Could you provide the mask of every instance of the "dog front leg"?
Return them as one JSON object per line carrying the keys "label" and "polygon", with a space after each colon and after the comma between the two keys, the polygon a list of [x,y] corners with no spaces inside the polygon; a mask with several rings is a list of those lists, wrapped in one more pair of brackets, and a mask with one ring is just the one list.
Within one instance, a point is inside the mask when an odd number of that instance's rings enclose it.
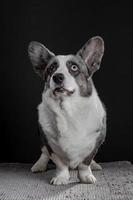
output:
{"label": "dog front leg", "polygon": [[56,185],[63,185],[68,184],[70,176],[68,166],[64,164],[58,156],[54,153],[51,154],[51,159],[56,165],[56,175],[51,179],[50,183]]}
{"label": "dog front leg", "polygon": [[80,163],[78,167],[78,177],[82,183],[95,183],[96,181],[96,179],[92,173],[90,165],[88,166],[83,163]]}

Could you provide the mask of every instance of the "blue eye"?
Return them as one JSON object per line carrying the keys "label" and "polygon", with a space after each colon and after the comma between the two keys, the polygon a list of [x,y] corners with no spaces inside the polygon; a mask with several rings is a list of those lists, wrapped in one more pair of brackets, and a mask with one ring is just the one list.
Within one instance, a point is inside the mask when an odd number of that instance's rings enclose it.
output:
{"label": "blue eye", "polygon": [[79,70],[78,69],[77,65],[72,65],[71,68],[71,70],[75,72]]}

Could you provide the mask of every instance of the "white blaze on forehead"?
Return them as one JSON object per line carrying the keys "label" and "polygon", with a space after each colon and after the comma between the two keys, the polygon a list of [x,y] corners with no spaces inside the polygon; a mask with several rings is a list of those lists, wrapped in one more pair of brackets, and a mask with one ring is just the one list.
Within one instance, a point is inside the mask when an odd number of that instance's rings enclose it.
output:
{"label": "white blaze on forehead", "polygon": [[[60,55],[55,57],[57,58],[57,59],[59,63],[59,68],[62,69],[66,68],[67,69],[66,64],[66,63],[69,59],[70,61],[72,57],[71,55]],[[68,71],[69,70],[67,70],[67,71]]]}
{"label": "white blaze on forehead", "polygon": [[58,55],[60,56],[56,56],[57,61],[58,59],[59,66],[56,71],[55,73],[62,73],[64,76],[65,77],[64,82],[64,87],[69,90],[77,89],[78,87],[74,78],[69,72],[67,67],[66,64],[67,61],[72,59],[72,56],[70,55],[65,55],[67,56],[63,55]]}

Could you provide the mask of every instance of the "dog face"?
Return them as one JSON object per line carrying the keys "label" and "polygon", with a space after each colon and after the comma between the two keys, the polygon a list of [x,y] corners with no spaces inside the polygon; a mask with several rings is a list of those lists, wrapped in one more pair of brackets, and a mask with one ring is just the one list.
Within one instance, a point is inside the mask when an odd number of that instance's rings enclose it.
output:
{"label": "dog face", "polygon": [[87,41],[87,43],[78,51],[76,55],[65,55],[67,56],[60,55],[56,56],[44,46],[40,43],[36,42],[31,42],[29,45],[28,52],[29,56],[34,68],[35,72],[44,79],[45,83],[45,90],[50,90],[55,97],[66,96],[70,96],[74,95],[79,94],[82,96],[87,96],[91,94],[91,84],[89,84],[89,78],[90,76],[91,78],[95,71],[99,69],[101,61],[104,51],[104,43],[102,38],[97,36],[98,37],[94,37]]}

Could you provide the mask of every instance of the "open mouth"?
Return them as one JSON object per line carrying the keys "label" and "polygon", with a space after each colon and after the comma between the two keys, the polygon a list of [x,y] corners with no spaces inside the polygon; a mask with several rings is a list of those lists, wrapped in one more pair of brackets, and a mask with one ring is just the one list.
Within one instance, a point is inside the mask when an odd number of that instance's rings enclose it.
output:
{"label": "open mouth", "polygon": [[69,96],[73,94],[74,92],[74,90],[68,90],[63,87],[58,87],[53,90],[53,94],[56,96],[58,94],[64,94]]}

